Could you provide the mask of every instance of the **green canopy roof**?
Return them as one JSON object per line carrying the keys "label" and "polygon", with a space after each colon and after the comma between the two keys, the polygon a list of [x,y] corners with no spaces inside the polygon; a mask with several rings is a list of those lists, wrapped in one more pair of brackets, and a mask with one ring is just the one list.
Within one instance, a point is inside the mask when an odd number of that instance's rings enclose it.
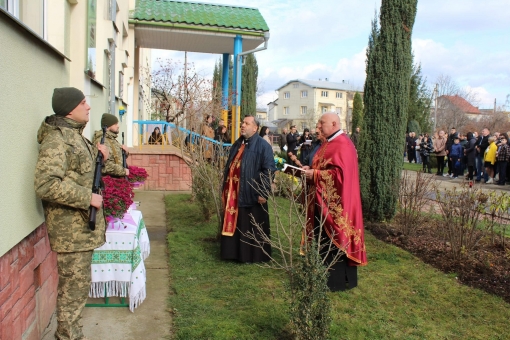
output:
{"label": "green canopy roof", "polygon": [[131,23],[155,22],[211,26],[232,29],[268,32],[269,28],[258,9],[254,8],[193,2],[164,0],[137,0],[135,10],[131,12],[130,19]]}

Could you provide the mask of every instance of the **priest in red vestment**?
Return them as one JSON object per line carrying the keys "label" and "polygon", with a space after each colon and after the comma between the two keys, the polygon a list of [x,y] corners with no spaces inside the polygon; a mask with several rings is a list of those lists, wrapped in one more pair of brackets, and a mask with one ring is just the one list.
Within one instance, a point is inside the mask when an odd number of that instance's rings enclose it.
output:
{"label": "priest in red vestment", "polygon": [[360,194],[357,152],[351,140],[340,128],[340,119],[336,113],[324,113],[318,123],[318,127],[324,139],[320,147],[315,154],[310,168],[306,167],[305,173],[310,186],[307,213],[307,220],[306,237],[302,238],[304,243],[312,237],[318,237],[321,219],[323,223],[321,239],[330,240],[336,247],[333,252],[329,252],[326,262],[331,261],[337,250],[343,254],[340,260],[332,267],[328,281],[328,285],[331,291],[350,289],[357,285],[357,266],[362,266],[367,264],[364,236],[364,229]]}
{"label": "priest in red vestment", "polygon": [[[271,245],[263,240],[270,237],[270,229],[267,202],[268,194],[271,189],[272,176],[276,170],[272,148],[258,133],[259,123],[254,116],[245,116],[241,128],[241,137],[232,145],[224,173],[224,182],[222,196],[224,209],[223,226],[221,240],[221,258],[225,260],[236,260],[240,262],[264,262],[270,260]],[[263,228],[260,230],[252,224],[251,217]],[[248,234],[252,234],[257,241],[249,238]]]}

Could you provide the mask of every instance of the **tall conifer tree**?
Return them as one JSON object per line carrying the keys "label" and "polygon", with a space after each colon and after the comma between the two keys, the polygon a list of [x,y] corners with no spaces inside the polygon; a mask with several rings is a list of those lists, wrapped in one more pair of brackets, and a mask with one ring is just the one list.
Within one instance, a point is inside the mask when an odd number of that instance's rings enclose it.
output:
{"label": "tall conifer tree", "polygon": [[354,133],[357,127],[361,127],[363,112],[363,103],[361,95],[357,92],[356,91],[353,101],[352,121],[351,132]]}
{"label": "tall conifer tree", "polygon": [[242,68],[242,72],[241,109],[241,113],[242,117],[249,115],[256,116],[256,96],[257,90],[258,68],[257,62],[254,54],[247,54],[246,58],[245,63]]}
{"label": "tall conifer tree", "polygon": [[212,98],[214,102],[217,107],[221,106],[222,94],[222,62],[221,57],[219,61],[215,63],[215,65],[213,73],[213,79]]}
{"label": "tall conifer tree", "polygon": [[410,80],[409,102],[408,125],[409,126],[413,120],[420,126],[420,132],[431,132],[430,112],[431,94],[426,85],[426,79],[424,79],[421,73],[421,64],[413,64],[411,77]]}
{"label": "tall conifer tree", "polygon": [[363,128],[364,134],[371,138],[361,138],[359,151],[360,173],[360,182],[364,215],[366,219],[374,221],[381,221],[392,218],[395,213],[403,159],[404,140],[408,115],[409,89],[412,66],[411,36],[417,9],[417,0],[382,0],[380,15],[380,29],[377,31],[377,24],[374,20],[367,53],[367,77],[364,90],[364,111]]}

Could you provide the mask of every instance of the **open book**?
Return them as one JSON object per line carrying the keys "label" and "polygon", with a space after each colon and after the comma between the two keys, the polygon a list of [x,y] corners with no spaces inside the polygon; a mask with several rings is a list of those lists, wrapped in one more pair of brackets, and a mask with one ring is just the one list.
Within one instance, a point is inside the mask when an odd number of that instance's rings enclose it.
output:
{"label": "open book", "polygon": [[289,165],[290,164],[285,164],[283,168],[283,172],[294,176],[299,177],[303,174],[304,174],[304,170],[295,166]]}

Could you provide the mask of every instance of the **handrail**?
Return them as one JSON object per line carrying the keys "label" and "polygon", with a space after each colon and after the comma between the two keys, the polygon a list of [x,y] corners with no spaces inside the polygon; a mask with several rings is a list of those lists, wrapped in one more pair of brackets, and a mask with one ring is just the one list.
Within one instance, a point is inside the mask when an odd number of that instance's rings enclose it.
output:
{"label": "handrail", "polygon": [[[230,143],[223,143],[202,135],[196,132],[188,130],[173,123],[162,121],[138,120],[133,121],[133,123],[139,124],[142,128],[144,124],[145,125],[165,125],[170,128],[176,129],[186,134],[186,136],[190,136],[190,144],[196,144],[197,139],[202,139],[210,142],[224,147],[229,147],[233,145]],[[140,138],[142,138],[143,133],[140,129]],[[166,139],[167,143],[168,141],[165,135],[162,137]],[[169,131],[168,129],[165,130]],[[141,142],[140,145],[141,147]]]}

